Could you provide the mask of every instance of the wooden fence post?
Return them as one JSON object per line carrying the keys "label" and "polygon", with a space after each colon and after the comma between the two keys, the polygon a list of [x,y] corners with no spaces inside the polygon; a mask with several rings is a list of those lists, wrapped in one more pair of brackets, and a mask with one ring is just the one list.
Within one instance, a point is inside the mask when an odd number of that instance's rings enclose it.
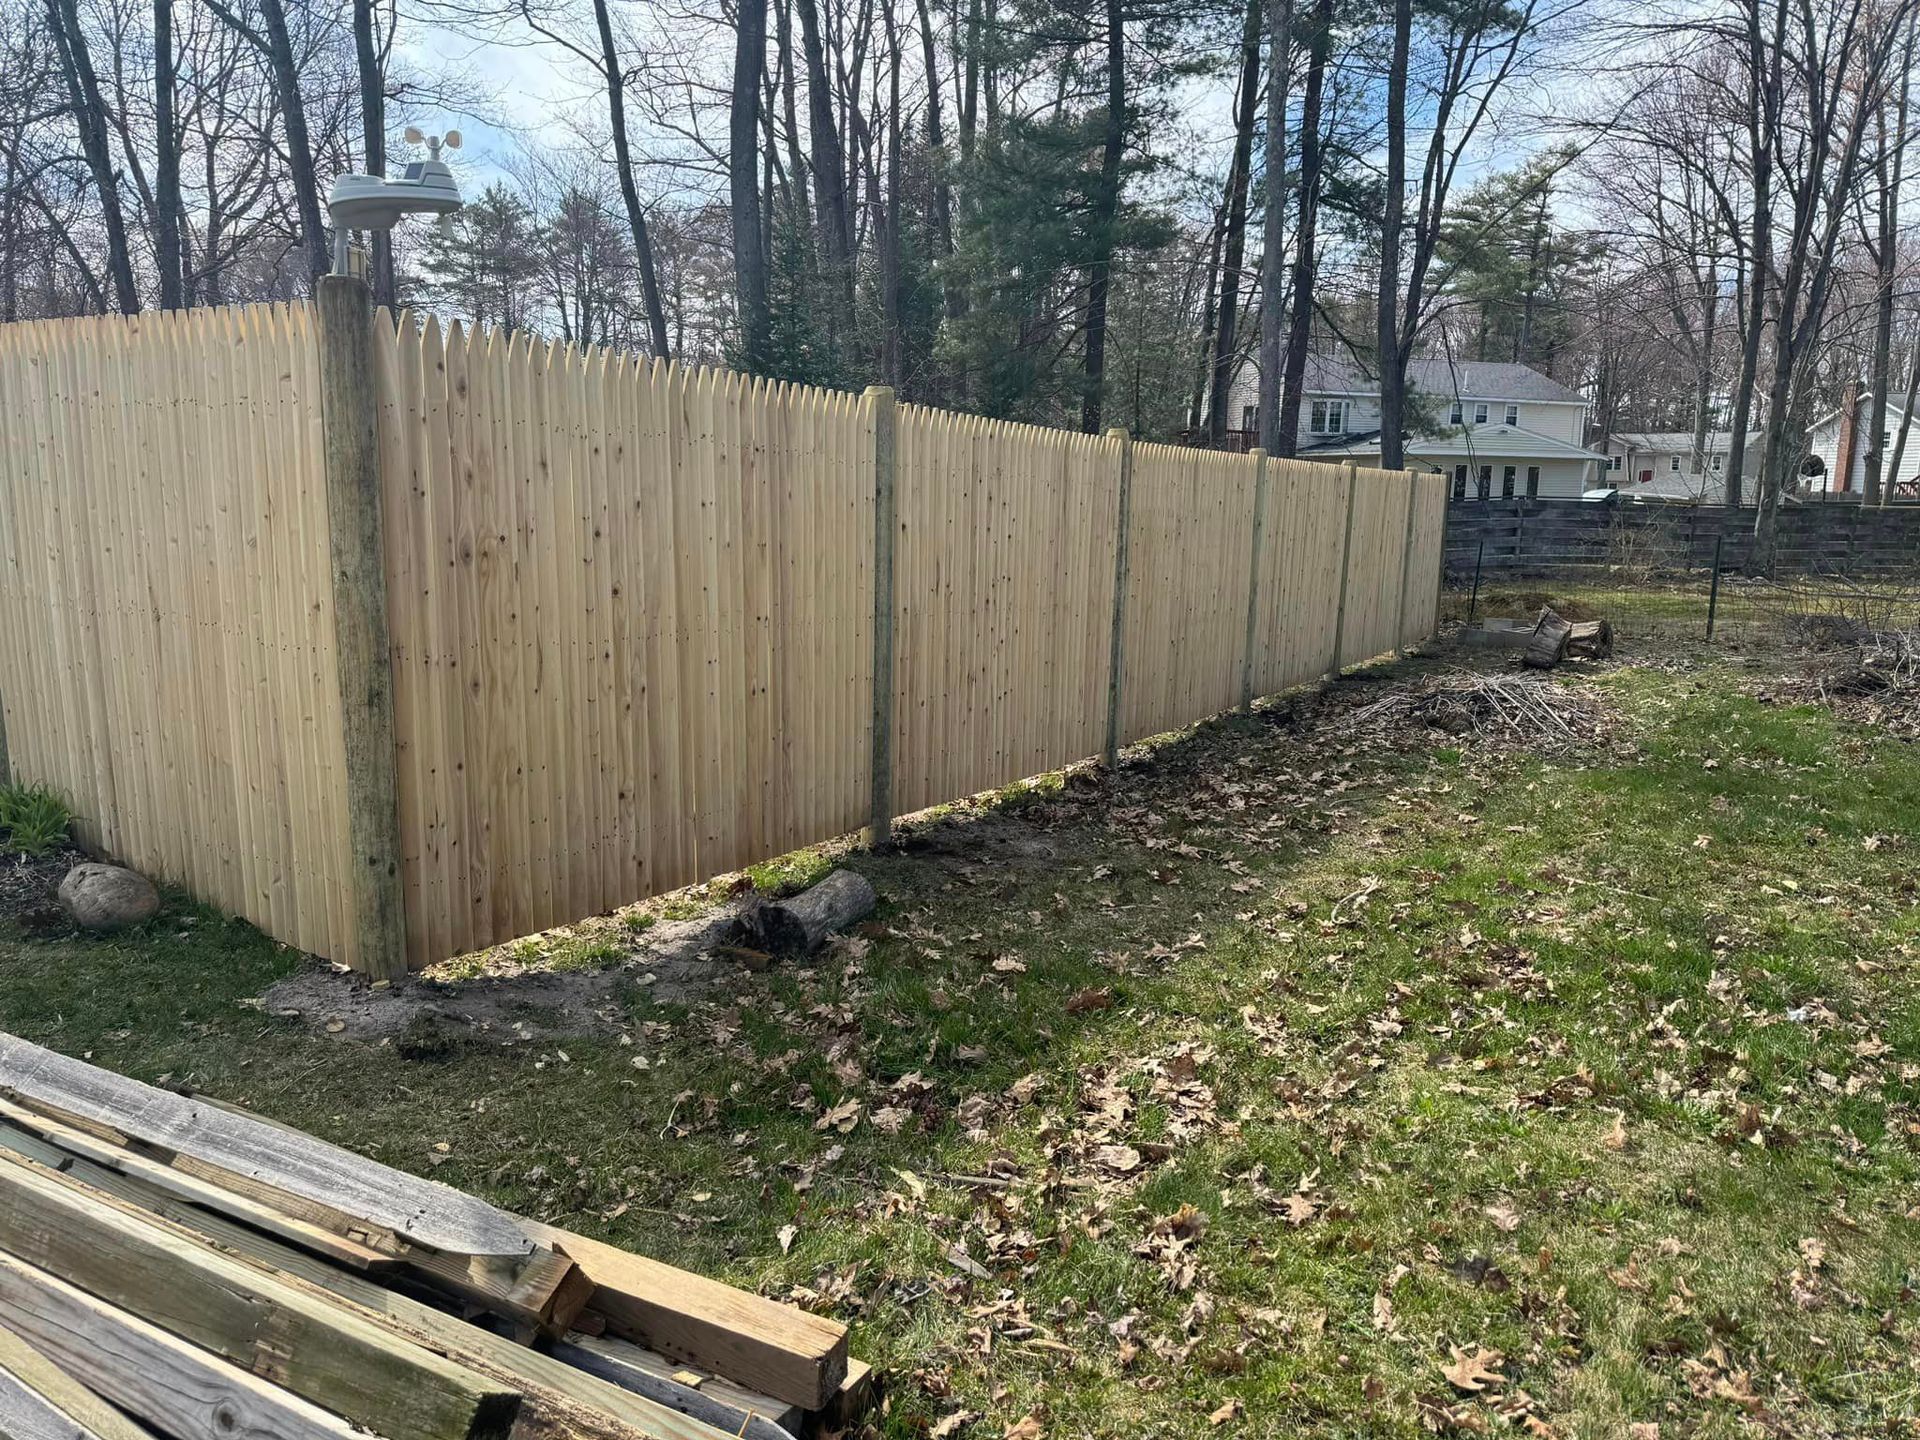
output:
{"label": "wooden fence post", "polygon": [[352,276],[325,276],[317,284],[326,503],[330,538],[339,695],[345,747],[348,826],[353,858],[349,879],[357,967],[374,978],[399,979],[407,972],[406,918],[401,883],[390,634],[388,622],[370,294],[367,282]]}
{"label": "wooden fence post", "polygon": [[1357,481],[1357,462],[1350,460],[1343,462],[1347,477],[1344,538],[1341,556],[1339,589],[1332,657],[1327,674],[1329,678],[1336,678],[1341,671],[1348,593],[1348,585]]}
{"label": "wooden fence post", "polygon": [[1447,551],[1451,528],[1451,515],[1452,495],[1450,483],[1442,487],[1442,511],[1439,544],[1439,552],[1436,570],[1434,607],[1431,633],[1437,635],[1441,621],[1447,577]]}
{"label": "wooden fence post", "polygon": [[1105,434],[1119,446],[1119,465],[1115,573],[1110,639],[1109,680],[1104,758],[1106,768],[1110,774],[1117,768],[1124,659],[1125,602],[1129,583],[1133,464],[1131,432],[1121,427],[1111,427]]}
{"label": "wooden fence post", "polygon": [[1403,657],[1405,651],[1408,586],[1411,578],[1411,561],[1414,539],[1414,526],[1418,486],[1421,478],[1417,472],[1410,469],[1403,472],[1407,477],[1409,486],[1407,502],[1402,562],[1400,574],[1394,650],[1397,658]]}
{"label": "wooden fence post", "polygon": [[1255,447],[1250,453],[1255,463],[1255,492],[1252,525],[1252,558],[1243,650],[1240,709],[1250,709],[1253,699],[1253,662],[1257,623],[1260,573],[1268,493],[1268,457],[1263,448]]}
{"label": "wooden fence post", "polygon": [[10,756],[8,748],[4,698],[4,694],[0,692],[0,787],[11,784]]}
{"label": "wooden fence post", "polygon": [[897,409],[894,390],[885,386],[869,386],[865,394],[872,407],[875,430],[875,526],[874,551],[873,674],[871,725],[871,807],[868,841],[873,847],[883,848],[891,842],[894,689],[895,547],[897,533],[896,474]]}

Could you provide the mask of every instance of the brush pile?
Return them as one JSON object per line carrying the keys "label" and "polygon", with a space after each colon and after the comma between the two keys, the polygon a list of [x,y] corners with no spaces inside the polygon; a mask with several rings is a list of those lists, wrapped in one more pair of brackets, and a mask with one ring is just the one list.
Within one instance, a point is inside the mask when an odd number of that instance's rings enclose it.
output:
{"label": "brush pile", "polygon": [[1810,697],[1854,719],[1904,739],[1920,739],[1920,630],[1910,629],[1861,633],[1842,654],[1824,659],[1813,672],[1809,686]]}
{"label": "brush pile", "polygon": [[1352,711],[1349,719],[1357,729],[1386,733],[1429,728],[1491,744],[1538,750],[1560,749],[1600,742],[1609,716],[1604,704],[1589,691],[1530,674],[1491,674],[1460,670],[1395,687],[1389,694]]}

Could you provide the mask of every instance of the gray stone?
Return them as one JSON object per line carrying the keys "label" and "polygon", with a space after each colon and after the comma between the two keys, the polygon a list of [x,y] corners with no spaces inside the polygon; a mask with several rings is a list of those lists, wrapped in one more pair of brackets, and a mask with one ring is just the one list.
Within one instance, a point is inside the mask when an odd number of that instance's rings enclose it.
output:
{"label": "gray stone", "polygon": [[72,868],[58,887],[58,898],[63,908],[78,927],[96,933],[111,933],[143,923],[158,913],[161,903],[157,891],[147,879],[130,869],[99,863],[83,863]]}

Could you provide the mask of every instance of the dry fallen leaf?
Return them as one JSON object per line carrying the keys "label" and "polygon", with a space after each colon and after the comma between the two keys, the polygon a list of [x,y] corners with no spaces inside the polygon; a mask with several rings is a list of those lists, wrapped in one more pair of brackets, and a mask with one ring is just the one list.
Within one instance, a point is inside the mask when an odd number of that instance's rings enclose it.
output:
{"label": "dry fallen leaf", "polygon": [[1616,1112],[1612,1127],[1603,1138],[1603,1143],[1608,1150],[1621,1151],[1627,1147],[1628,1137],[1624,1121],[1624,1112]]}
{"label": "dry fallen leaf", "polygon": [[1503,1233],[1511,1233],[1519,1228],[1522,1218],[1510,1201],[1504,1199],[1486,1208],[1484,1212]]}
{"label": "dry fallen leaf", "polygon": [[1237,1397],[1229,1399],[1209,1415],[1209,1423],[1215,1426],[1222,1425],[1239,1416],[1244,1410],[1243,1402]]}
{"label": "dry fallen leaf", "polygon": [[1065,1006],[1066,1013],[1072,1015],[1109,1009],[1114,1004],[1114,996],[1112,990],[1104,987],[1082,989],[1068,999]]}
{"label": "dry fallen leaf", "polygon": [[1459,1347],[1450,1347],[1453,1363],[1442,1367],[1442,1373],[1452,1386],[1463,1393],[1476,1394],[1483,1392],[1490,1385],[1497,1387],[1505,1382],[1499,1368],[1505,1359],[1500,1351],[1486,1349],[1477,1345],[1469,1352]]}
{"label": "dry fallen leaf", "polygon": [[1140,1151],[1131,1146],[1114,1144],[1101,1146],[1093,1153],[1093,1159],[1102,1166],[1117,1173],[1126,1174],[1139,1168],[1142,1158]]}
{"label": "dry fallen leaf", "polygon": [[978,1412],[963,1409],[948,1415],[933,1424],[928,1431],[928,1440],[947,1440],[980,1417]]}
{"label": "dry fallen leaf", "polygon": [[777,1233],[780,1249],[783,1254],[789,1253],[793,1242],[798,1233],[797,1227],[791,1224],[781,1226]]}
{"label": "dry fallen leaf", "polygon": [[1044,1434],[1043,1427],[1033,1414],[1029,1413],[1019,1421],[1008,1425],[1003,1432],[1003,1440],[1039,1440]]}

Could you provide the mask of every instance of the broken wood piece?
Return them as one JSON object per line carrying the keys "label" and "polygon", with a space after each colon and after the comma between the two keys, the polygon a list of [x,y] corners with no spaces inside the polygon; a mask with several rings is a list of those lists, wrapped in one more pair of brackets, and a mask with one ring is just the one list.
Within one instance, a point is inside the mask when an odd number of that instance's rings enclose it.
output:
{"label": "broken wood piece", "polygon": [[1531,668],[1551,669],[1564,658],[1573,626],[1549,607],[1543,609],[1522,658],[1523,664]]}
{"label": "broken wood piece", "polygon": [[0,1327],[0,1434],[11,1440],[152,1440],[141,1428],[22,1337]]}
{"label": "broken wood piece", "polygon": [[553,1354],[576,1367],[749,1440],[777,1440],[799,1432],[806,1418],[801,1408],[745,1388],[720,1377],[712,1377],[681,1369],[665,1356],[625,1341],[575,1333],[553,1343]]}
{"label": "broken wood piece", "polygon": [[270,1202],[275,1195],[333,1214],[346,1214],[369,1227],[442,1252],[478,1256],[526,1256],[533,1244],[508,1216],[477,1198],[238,1111],[173,1094],[53,1052],[10,1035],[0,1034],[0,1094],[49,1117],[171,1153],[177,1166]]}
{"label": "broken wood piece", "polygon": [[286,1279],[221,1253],[164,1219],[140,1215],[66,1176],[10,1155],[0,1155],[0,1249],[391,1440],[505,1440],[520,1406],[520,1395],[459,1364],[401,1339]]}
{"label": "broken wood piece", "polygon": [[826,1405],[814,1418],[817,1432],[824,1433],[853,1429],[877,1404],[878,1376],[869,1364],[856,1359],[850,1362],[845,1380]]}
{"label": "broken wood piece", "polygon": [[875,892],[866,878],[848,870],[836,870],[807,890],[784,899],[758,902],[741,911],[740,932],[749,942],[775,955],[804,955],[818,948],[834,933],[845,930],[871,912],[876,904]]}
{"label": "broken wood piece", "polygon": [[252,1374],[11,1256],[0,1255],[0,1322],[101,1397],[174,1440],[366,1440],[345,1421]]}
{"label": "broken wood piece", "polygon": [[574,1233],[531,1221],[524,1221],[532,1238],[568,1255],[596,1286],[587,1311],[605,1320],[608,1333],[809,1411],[821,1408],[844,1381],[849,1362],[846,1328],[838,1323]]}

